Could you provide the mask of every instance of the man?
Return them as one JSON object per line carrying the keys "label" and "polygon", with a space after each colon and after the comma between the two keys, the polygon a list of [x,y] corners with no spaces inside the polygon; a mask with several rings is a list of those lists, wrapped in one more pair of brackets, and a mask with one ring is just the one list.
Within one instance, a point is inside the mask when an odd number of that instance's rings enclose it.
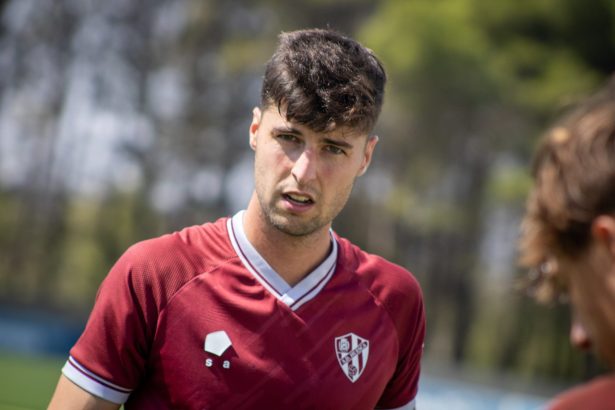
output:
{"label": "man", "polygon": [[[534,172],[535,184],[529,198],[521,238],[521,262],[536,268],[533,276],[536,295],[540,300],[562,297],[570,300],[573,314],[570,336],[572,343],[581,348],[591,347],[615,370],[615,76],[604,90],[580,106],[547,134],[537,153]],[[603,377],[561,395],[550,404],[550,409],[615,409],[615,375]]]}
{"label": "man", "polygon": [[86,329],[70,353],[50,406],[55,409],[116,408],[123,402],[127,409],[189,408],[202,409],[335,409],[414,408],[425,328],[423,303],[419,285],[407,270],[361,250],[333,232],[330,224],[348,200],[355,179],[368,169],[378,138],[370,134],[381,108],[385,79],[384,69],[373,53],[353,40],[328,30],[307,30],[281,34],[279,46],[266,67],[260,108],[254,108],[248,143],[255,152],[255,190],[246,210],[233,216],[133,245],[118,261],[101,286]]}

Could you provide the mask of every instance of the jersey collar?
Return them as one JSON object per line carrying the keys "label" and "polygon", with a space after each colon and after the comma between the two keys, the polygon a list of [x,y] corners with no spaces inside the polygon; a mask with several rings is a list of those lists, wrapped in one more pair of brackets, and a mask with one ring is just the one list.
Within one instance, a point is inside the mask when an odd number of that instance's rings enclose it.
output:
{"label": "jersey collar", "polygon": [[317,295],[333,276],[337,260],[338,248],[337,242],[330,232],[332,247],[331,252],[323,262],[298,283],[293,288],[275,271],[257,251],[248,240],[243,229],[243,218],[245,211],[240,211],[227,221],[227,228],[231,242],[236,252],[246,269],[273,295],[283,303],[287,305],[294,311]]}

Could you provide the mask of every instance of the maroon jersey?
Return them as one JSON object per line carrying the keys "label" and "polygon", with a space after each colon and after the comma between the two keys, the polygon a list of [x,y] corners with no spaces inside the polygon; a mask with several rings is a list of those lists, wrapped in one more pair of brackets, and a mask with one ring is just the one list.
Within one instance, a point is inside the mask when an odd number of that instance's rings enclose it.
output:
{"label": "maroon jersey", "polygon": [[576,410],[580,409],[601,410],[611,410],[615,408],[615,375],[611,375],[599,377],[587,383],[571,389],[557,396],[548,406],[548,410]]}
{"label": "maroon jersey", "polygon": [[365,253],[348,241],[332,234],[332,249],[325,261],[292,288],[273,270],[251,245],[243,233],[241,212],[235,216],[135,244],[120,258],[100,287],[94,308],[84,332],[72,350],[63,371],[64,375],[92,394],[116,403],[125,403],[126,409],[261,409],[341,409],[414,408],[425,329],[423,301],[418,283],[408,271],[379,257]]}

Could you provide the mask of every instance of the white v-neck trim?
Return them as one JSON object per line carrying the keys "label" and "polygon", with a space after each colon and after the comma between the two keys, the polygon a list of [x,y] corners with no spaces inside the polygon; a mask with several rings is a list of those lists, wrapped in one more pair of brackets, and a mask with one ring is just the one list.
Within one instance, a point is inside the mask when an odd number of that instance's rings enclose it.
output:
{"label": "white v-neck trim", "polygon": [[316,296],[333,276],[337,260],[338,248],[337,241],[331,235],[332,250],[324,261],[297,284],[293,288],[269,265],[248,240],[243,227],[243,218],[245,211],[241,210],[227,221],[227,228],[231,242],[236,252],[246,269],[260,282],[262,286],[283,303],[295,310]]}

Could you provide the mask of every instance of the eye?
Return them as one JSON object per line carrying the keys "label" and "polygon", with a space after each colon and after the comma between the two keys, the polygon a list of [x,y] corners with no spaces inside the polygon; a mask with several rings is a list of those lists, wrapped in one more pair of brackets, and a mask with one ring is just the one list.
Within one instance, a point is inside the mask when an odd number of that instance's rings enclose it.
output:
{"label": "eye", "polygon": [[299,142],[299,139],[297,137],[297,136],[290,134],[279,134],[275,137],[278,139],[287,142],[295,143]]}
{"label": "eye", "polygon": [[345,155],[346,153],[343,149],[338,146],[334,145],[326,145],[324,149],[328,152],[335,155]]}

